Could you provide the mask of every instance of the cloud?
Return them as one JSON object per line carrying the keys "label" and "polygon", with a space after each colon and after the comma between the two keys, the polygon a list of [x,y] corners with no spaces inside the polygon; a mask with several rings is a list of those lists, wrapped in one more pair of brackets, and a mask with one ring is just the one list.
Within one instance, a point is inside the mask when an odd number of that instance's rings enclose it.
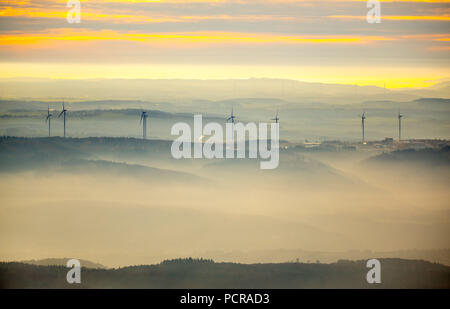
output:
{"label": "cloud", "polygon": [[[450,15],[425,16],[389,16],[383,15],[381,20],[394,20],[398,21],[411,20],[432,21],[450,21]],[[329,18],[345,19],[349,19],[366,20],[366,16],[357,16],[339,15],[335,15],[333,16],[329,16]]]}
{"label": "cloud", "polygon": [[68,28],[63,29],[57,29],[46,32],[37,33],[17,34],[2,35],[0,38],[0,46],[17,45],[25,45],[54,44],[65,41],[103,41],[107,40],[124,41],[131,41],[145,43],[182,46],[186,43],[191,44],[356,44],[362,44],[375,41],[382,41],[395,40],[393,38],[377,36],[319,35],[289,35],[252,33],[226,32],[188,32],[166,33],[142,33],[120,32],[110,30],[92,31],[88,29],[83,29],[75,30]]}
{"label": "cloud", "polygon": [[450,17],[449,1],[382,1],[382,24],[369,25],[364,18],[368,10],[364,1],[290,1],[276,0],[172,1],[110,0],[82,1],[81,24],[67,24],[66,19],[67,9],[64,1],[48,0],[0,1],[0,56],[3,62],[26,62],[49,63],[62,61],[88,63],[107,61],[118,65],[126,63],[163,63],[197,65],[224,64],[278,66],[293,66],[314,63],[326,76],[330,65],[346,66],[356,63],[375,68],[382,62],[388,67],[400,63],[406,66],[419,64],[430,67],[430,75],[435,66],[442,68],[448,67],[448,46],[449,40],[448,25]]}

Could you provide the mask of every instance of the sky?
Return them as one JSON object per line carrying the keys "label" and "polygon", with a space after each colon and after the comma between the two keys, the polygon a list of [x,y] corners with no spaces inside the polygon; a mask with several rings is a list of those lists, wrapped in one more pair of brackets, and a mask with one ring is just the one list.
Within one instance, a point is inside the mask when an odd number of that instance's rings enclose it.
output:
{"label": "sky", "polygon": [[386,86],[388,88],[425,87],[449,79],[450,23],[450,1],[419,0],[413,1],[381,1],[381,23],[369,24],[366,20],[368,2],[359,0],[345,1],[327,0],[319,1],[297,0],[159,0],[99,0],[93,1],[81,0],[81,23],[67,23],[67,2],[63,0],[24,0],[10,1],[0,0],[0,78],[52,78],[75,79],[100,78],[173,78],[196,79],[263,78],[284,78],[315,82]]}

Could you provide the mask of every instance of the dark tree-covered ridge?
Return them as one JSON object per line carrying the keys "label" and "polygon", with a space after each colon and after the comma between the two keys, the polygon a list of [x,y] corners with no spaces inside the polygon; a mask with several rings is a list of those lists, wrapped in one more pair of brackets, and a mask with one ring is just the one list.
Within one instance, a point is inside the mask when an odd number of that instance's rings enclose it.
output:
{"label": "dark tree-covered ridge", "polygon": [[439,264],[418,260],[388,259],[380,259],[381,265],[381,284],[369,284],[366,280],[366,275],[369,270],[366,266],[366,261],[350,261],[344,260],[331,264],[309,263],[246,264],[226,263],[215,263],[211,260],[189,258],[166,261],[156,265],[148,265],[132,266],[114,269],[81,269],[81,284],[67,284],[66,279],[68,268],[61,266],[38,266],[14,262],[0,263],[0,287],[5,288],[170,288],[312,288],[442,288],[446,289],[450,288],[450,267]]}

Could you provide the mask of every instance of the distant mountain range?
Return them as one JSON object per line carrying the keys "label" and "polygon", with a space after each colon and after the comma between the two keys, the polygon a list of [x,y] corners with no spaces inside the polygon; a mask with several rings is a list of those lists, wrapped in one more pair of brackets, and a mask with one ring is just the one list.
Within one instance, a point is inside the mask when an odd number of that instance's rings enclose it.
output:
{"label": "distant mountain range", "polygon": [[[70,116],[77,118],[121,115],[122,116],[138,116],[143,109],[151,111],[152,117],[161,119],[180,118],[192,118],[194,114],[202,113],[205,118],[217,121],[224,121],[222,113],[229,110],[233,106],[248,116],[249,112],[260,110],[275,109],[289,110],[300,108],[307,108],[324,109],[332,107],[343,109],[358,109],[362,108],[377,109],[395,109],[400,108],[404,110],[437,110],[450,111],[450,98],[428,97],[404,101],[389,100],[384,98],[376,100],[365,100],[344,105],[336,105],[329,101],[323,102],[316,100],[302,100],[295,103],[285,99],[271,98],[247,98],[243,97],[224,100],[198,100],[189,104],[189,108],[175,103],[169,103],[159,104],[149,101],[123,100],[113,100],[79,101],[65,104],[70,107]],[[46,116],[48,106],[57,114],[63,102],[28,100],[0,100],[0,117],[4,118],[13,117],[42,117],[43,112]]]}
{"label": "distant mountain range", "polygon": [[[29,264],[40,266],[62,266],[66,267],[67,263],[71,258],[45,258],[47,259],[29,260],[20,261],[20,263]],[[79,259],[81,266],[81,267],[85,268],[102,269],[106,269],[106,266],[105,266],[101,264],[92,262],[87,260]]]}
{"label": "distant mountain range", "polygon": [[[118,137],[142,137],[142,129],[139,125],[140,112],[145,109],[150,112],[148,133],[152,138],[172,139],[171,129],[176,122],[192,123],[195,114],[203,115],[204,122],[215,122],[224,125],[232,107],[239,122],[271,122],[278,110],[280,121],[280,137],[285,140],[296,142],[306,139],[318,141],[337,140],[355,141],[360,139],[360,114],[365,110],[367,118],[367,140],[373,140],[397,136],[397,115],[399,111],[404,115],[402,132],[405,139],[418,138],[449,138],[448,127],[450,107],[450,98],[436,96],[412,97],[402,100],[385,96],[361,96],[357,101],[352,97],[338,99],[334,97],[264,97],[250,96],[223,97],[215,99],[200,99],[167,101],[136,99],[95,100],[91,99],[73,101],[65,105],[69,107],[68,116],[68,136],[75,137],[101,136]],[[48,128],[45,122],[48,107],[53,108],[52,135],[62,135],[62,119],[57,117],[60,110],[62,100],[13,100],[0,100],[0,136],[25,136],[40,137],[48,135]]]}
{"label": "distant mountain range", "polygon": [[138,100],[150,100],[156,102],[192,102],[198,100],[211,100],[215,101],[227,98],[282,98],[290,101],[314,98],[318,100],[337,102],[344,104],[351,102],[359,102],[363,100],[382,99],[405,101],[417,99],[423,97],[433,97],[450,98],[449,82],[445,81],[429,87],[419,88],[392,89],[374,86],[360,86],[353,84],[332,84],[282,79],[260,78],[212,80],[178,79],[86,79],[74,80],[35,78],[13,78],[0,80],[0,87],[4,98],[61,100],[65,98],[70,101],[91,100],[103,100],[111,98]]}

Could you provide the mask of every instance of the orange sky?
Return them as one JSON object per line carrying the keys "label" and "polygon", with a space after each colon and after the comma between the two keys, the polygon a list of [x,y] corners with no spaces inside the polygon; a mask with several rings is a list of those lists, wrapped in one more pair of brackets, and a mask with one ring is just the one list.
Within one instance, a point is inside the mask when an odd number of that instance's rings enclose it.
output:
{"label": "orange sky", "polygon": [[383,85],[387,83],[391,88],[427,86],[448,77],[450,41],[449,25],[450,17],[449,1],[382,1],[382,24],[367,24],[365,16],[368,10],[364,1],[296,1],[292,0],[242,1],[194,1],[172,0],[168,1],[112,0],[81,1],[81,24],[69,24],[66,20],[67,9],[64,1],[46,0],[42,1],[20,0],[16,1],[0,1],[0,77],[103,78],[115,77],[130,78],[232,78],[271,77],[313,81]]}

